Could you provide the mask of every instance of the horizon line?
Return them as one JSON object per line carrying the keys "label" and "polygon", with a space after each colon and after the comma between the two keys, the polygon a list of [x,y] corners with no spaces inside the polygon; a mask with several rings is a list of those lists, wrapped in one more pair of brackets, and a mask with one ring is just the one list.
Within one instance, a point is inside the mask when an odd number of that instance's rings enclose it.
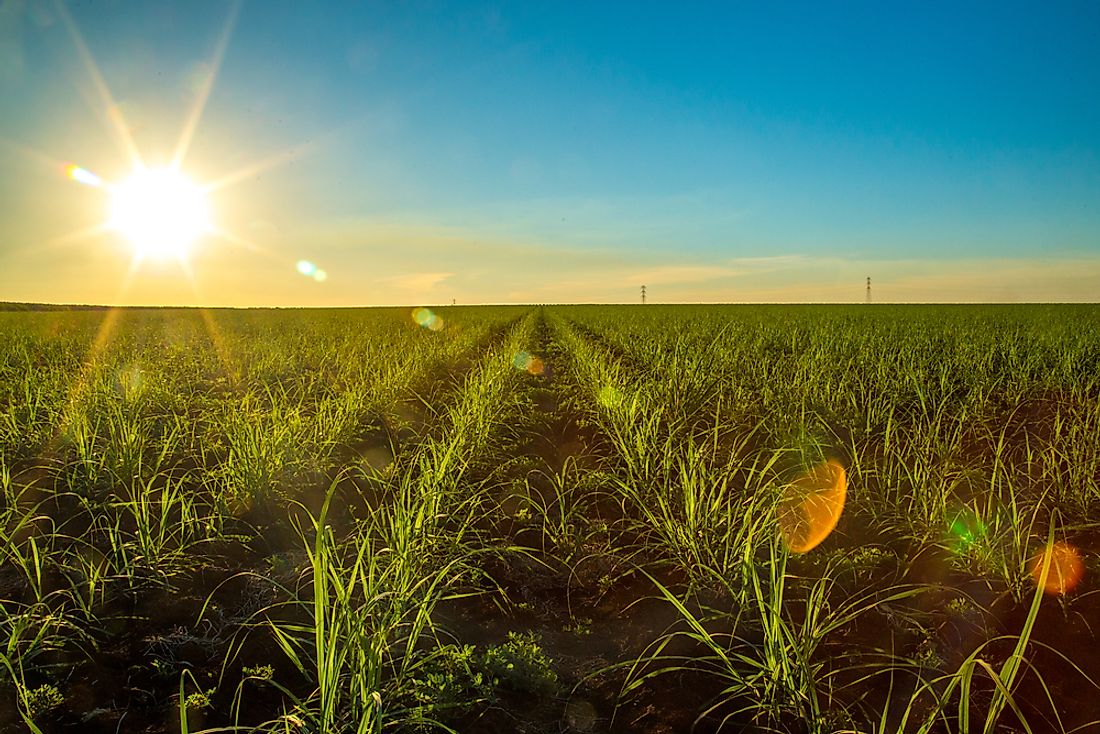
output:
{"label": "horizon line", "polygon": [[641,303],[634,301],[521,302],[498,302],[442,303],[418,302],[379,304],[312,306],[251,305],[247,306],[180,304],[99,304],[93,303],[0,301],[0,312],[63,310],[73,311],[122,309],[141,310],[201,310],[206,309],[248,311],[277,310],[281,311],[336,310],[358,310],[374,308],[451,308],[504,306],[527,307],[562,306],[758,306],[906,306],[981,306],[1100,305],[1100,301],[878,301],[870,303],[863,301],[677,301]]}

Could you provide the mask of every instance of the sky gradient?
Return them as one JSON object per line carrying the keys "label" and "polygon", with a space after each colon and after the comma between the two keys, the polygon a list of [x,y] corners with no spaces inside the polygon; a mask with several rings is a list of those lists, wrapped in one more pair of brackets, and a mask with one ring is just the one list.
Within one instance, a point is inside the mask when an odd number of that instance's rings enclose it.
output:
{"label": "sky gradient", "polygon": [[[761,3],[747,8],[719,5],[502,3],[74,2],[0,1],[0,301],[171,305],[314,306],[503,302],[635,302],[644,283],[651,302],[862,301],[868,275],[877,301],[1100,301],[1100,3]],[[200,184],[231,178],[209,199],[220,231],[196,243],[187,262],[133,263],[132,247],[115,231],[80,235],[104,221],[109,204],[105,189],[79,185],[63,174],[74,163],[116,183],[132,170],[115,119],[148,165],[168,164],[192,113],[202,108],[182,168]],[[303,276],[295,265],[304,258],[327,271],[324,282]]]}

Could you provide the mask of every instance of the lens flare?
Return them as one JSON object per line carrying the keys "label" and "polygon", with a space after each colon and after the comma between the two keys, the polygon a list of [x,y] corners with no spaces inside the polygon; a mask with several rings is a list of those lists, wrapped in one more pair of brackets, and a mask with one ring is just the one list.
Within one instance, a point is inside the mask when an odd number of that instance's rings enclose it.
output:
{"label": "lens flare", "polygon": [[116,376],[113,385],[118,395],[128,402],[135,400],[142,392],[145,386],[146,379],[144,371],[138,365],[132,365],[120,370]]}
{"label": "lens flare", "polygon": [[[1052,595],[1063,595],[1071,591],[1079,584],[1084,574],[1084,564],[1076,549],[1070,544],[1060,541],[1054,543],[1045,550],[1033,557],[1031,565],[1031,575],[1037,585],[1041,584],[1045,593]],[[1044,583],[1042,576],[1043,568],[1049,557],[1049,566],[1047,576]]]}
{"label": "lens flare", "polygon": [[437,332],[442,330],[444,326],[443,319],[427,308],[423,307],[419,307],[412,311],[412,317],[415,322],[423,328],[429,329],[430,331]]}
{"label": "lens flare", "polygon": [[948,529],[953,540],[953,549],[957,554],[966,554],[970,548],[984,539],[987,533],[986,526],[977,513],[967,507],[957,513]]}
{"label": "lens flare", "polygon": [[306,260],[299,260],[296,264],[296,269],[302,275],[311,278],[317,282],[323,282],[327,280],[328,276],[327,272],[320,268],[310,261]]}
{"label": "lens flare", "polygon": [[94,173],[76,165],[72,164],[65,167],[65,172],[67,177],[76,182],[87,186],[98,187],[102,186],[102,179]]}
{"label": "lens flare", "polygon": [[113,207],[110,225],[131,240],[140,256],[164,257],[168,256],[183,257],[188,246],[201,235],[212,230],[209,207],[203,190],[172,169],[141,169],[127,181],[113,188]]}
{"label": "lens flare", "polygon": [[778,519],[781,535],[792,552],[805,553],[822,543],[835,528],[843,510],[846,498],[846,471],[838,462],[830,460],[798,478],[786,488],[778,510]]}
{"label": "lens flare", "polygon": [[525,371],[532,375],[538,376],[542,376],[546,374],[546,365],[542,359],[526,351],[520,351],[515,354],[512,361],[514,368],[521,371]]}

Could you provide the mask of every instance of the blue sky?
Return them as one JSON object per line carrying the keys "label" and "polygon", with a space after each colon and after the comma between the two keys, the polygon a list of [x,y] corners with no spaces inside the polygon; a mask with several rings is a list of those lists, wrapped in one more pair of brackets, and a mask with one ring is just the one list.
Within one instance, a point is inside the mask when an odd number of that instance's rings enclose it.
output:
{"label": "blue sky", "polygon": [[[890,3],[647,4],[295,3],[150,2],[49,3],[4,0],[0,15],[0,300],[239,305],[349,305],[386,303],[632,301],[644,281],[654,301],[858,301],[868,274],[881,300],[1099,300],[1100,288],[1100,4]],[[76,185],[59,173],[58,162],[76,163],[114,182],[127,178],[129,168],[75,41],[82,37],[143,158],[150,166],[168,162],[209,71],[215,80],[183,167],[200,184],[266,163],[210,196],[221,235],[197,241],[186,263],[132,263],[129,247],[118,232],[65,236],[104,220],[106,192]],[[330,273],[324,283],[304,279],[294,266],[307,258]],[[215,63],[221,37],[228,39],[220,66]]]}

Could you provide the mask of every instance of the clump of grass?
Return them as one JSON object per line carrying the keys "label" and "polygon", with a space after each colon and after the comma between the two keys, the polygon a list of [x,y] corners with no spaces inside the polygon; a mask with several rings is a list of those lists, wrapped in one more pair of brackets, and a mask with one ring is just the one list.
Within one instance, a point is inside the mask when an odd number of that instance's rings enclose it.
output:
{"label": "clump of grass", "polygon": [[26,714],[31,720],[36,720],[64,704],[64,697],[58,688],[52,684],[43,684],[22,694]]}
{"label": "clump of grass", "polygon": [[559,688],[559,680],[550,659],[545,653],[539,643],[539,637],[534,633],[509,632],[507,642],[489,648],[485,651],[483,664],[493,683],[515,691],[544,696],[553,696]]}

